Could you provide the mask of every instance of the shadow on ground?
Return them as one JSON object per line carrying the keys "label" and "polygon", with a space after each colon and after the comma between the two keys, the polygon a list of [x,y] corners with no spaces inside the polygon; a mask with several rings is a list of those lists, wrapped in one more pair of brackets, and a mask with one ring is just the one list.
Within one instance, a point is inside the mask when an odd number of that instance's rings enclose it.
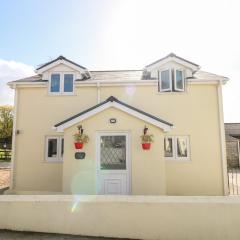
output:
{"label": "shadow on ground", "polygon": [[110,238],[96,237],[76,236],[72,235],[56,234],[45,233],[27,232],[23,232],[4,230],[0,230],[0,240],[23,240],[21,239],[28,240],[112,240],[117,238]]}

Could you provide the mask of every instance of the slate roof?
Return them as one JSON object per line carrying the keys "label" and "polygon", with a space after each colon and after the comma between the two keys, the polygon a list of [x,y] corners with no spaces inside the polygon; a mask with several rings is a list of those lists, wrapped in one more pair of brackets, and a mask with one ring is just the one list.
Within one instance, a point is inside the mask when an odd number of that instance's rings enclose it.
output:
{"label": "slate roof", "polygon": [[[100,81],[105,80],[122,81],[153,80],[157,78],[150,78],[149,76],[145,75],[143,70],[114,70],[112,71],[89,71],[91,77],[86,79],[80,80],[76,80],[78,81],[82,81],[89,80],[87,81],[96,80]],[[227,80],[228,78],[218,75],[203,71],[197,71],[190,80],[194,81],[199,79],[208,81],[221,80]],[[40,75],[37,75],[33,76],[14,81],[10,83],[27,82],[25,83],[32,82],[47,82],[47,80],[42,79]]]}
{"label": "slate roof", "polygon": [[9,83],[13,83],[17,82],[15,83],[21,82],[19,83],[24,82],[22,83],[27,82],[25,83],[32,82],[47,82],[47,80],[42,80],[42,77],[39,75],[35,75],[33,76],[32,76],[24,78],[18,80],[12,81]]}
{"label": "slate roof", "polygon": [[69,118],[65,119],[65,120],[54,125],[54,127],[57,127],[74,119],[97,108],[109,102],[115,102],[124,106],[130,109],[140,113],[144,115],[157,121],[167,125],[171,127],[174,125],[170,123],[155,116],[141,110],[125,103],[119,100],[113,96],[111,96],[104,101],[77,114]]}
{"label": "slate roof", "polygon": [[236,141],[240,139],[240,123],[225,123],[225,133],[226,141]]}
{"label": "slate roof", "polygon": [[130,80],[141,80],[143,77],[143,71],[141,70],[115,70],[111,71],[90,71],[91,78],[88,80],[100,80],[98,81],[105,80],[125,80],[129,81]]}

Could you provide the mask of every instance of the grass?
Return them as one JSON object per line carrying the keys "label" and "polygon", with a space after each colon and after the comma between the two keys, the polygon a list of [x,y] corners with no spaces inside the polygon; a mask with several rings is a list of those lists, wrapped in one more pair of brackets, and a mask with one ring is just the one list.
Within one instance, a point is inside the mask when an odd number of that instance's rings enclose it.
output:
{"label": "grass", "polygon": [[4,149],[0,149],[0,161],[11,161],[11,150],[7,149],[6,150]]}

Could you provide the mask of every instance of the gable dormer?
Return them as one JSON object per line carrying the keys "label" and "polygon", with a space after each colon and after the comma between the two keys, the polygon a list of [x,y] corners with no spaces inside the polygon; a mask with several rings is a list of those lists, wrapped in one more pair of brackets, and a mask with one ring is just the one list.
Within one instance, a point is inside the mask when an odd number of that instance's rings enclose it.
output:
{"label": "gable dormer", "polygon": [[173,53],[171,53],[165,57],[146,66],[145,68],[145,72],[149,74],[152,80],[153,79],[158,79],[158,91],[161,92],[184,92],[186,88],[187,80],[188,78],[192,78],[194,73],[201,68],[196,64],[191,62],[178,56]]}
{"label": "gable dormer", "polygon": [[42,76],[42,79],[48,81],[48,90],[49,94],[58,95],[62,94],[69,95],[73,94],[74,93],[75,83],[76,80],[83,80],[89,77],[89,75],[88,70],[84,67],[62,56],[59,56],[59,57],[49,62],[42,65],[36,69],[36,73]]}

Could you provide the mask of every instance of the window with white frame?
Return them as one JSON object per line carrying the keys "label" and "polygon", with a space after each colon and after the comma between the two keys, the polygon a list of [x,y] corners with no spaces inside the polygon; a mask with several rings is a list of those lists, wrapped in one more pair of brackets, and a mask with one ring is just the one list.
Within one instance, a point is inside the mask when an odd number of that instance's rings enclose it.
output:
{"label": "window with white frame", "polygon": [[69,95],[73,94],[74,90],[74,74],[70,73],[53,73],[50,78],[49,91],[50,94],[56,94],[54,95],[64,94],[66,95],[71,94]]}
{"label": "window with white frame", "polygon": [[189,136],[169,136],[164,138],[164,156],[166,159],[175,160],[189,160],[190,158]]}
{"label": "window with white frame", "polygon": [[185,84],[184,71],[180,69],[167,69],[159,71],[159,92],[183,92],[185,89]]}
{"label": "window with white frame", "polygon": [[61,136],[47,136],[46,139],[46,146],[45,148],[46,152],[45,154],[47,163],[48,162],[59,162],[63,161],[64,147],[64,138]]}

